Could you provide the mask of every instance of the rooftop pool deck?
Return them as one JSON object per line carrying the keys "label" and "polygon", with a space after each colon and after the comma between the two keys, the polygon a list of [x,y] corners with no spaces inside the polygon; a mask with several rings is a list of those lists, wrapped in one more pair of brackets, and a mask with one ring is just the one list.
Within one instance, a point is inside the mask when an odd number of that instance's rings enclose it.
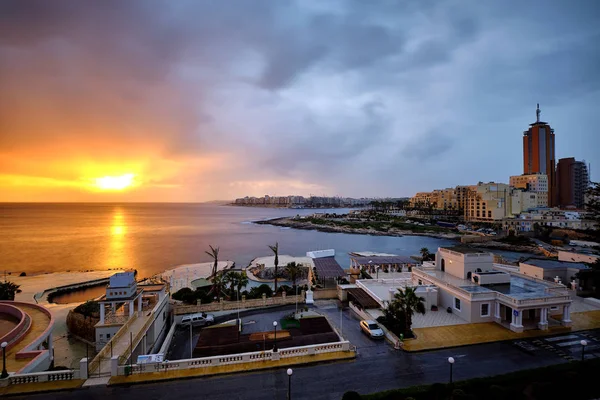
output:
{"label": "rooftop pool deck", "polygon": [[441,271],[429,271],[423,271],[438,279],[471,293],[488,293],[497,292],[513,298],[519,300],[537,298],[548,298],[560,296],[560,294],[546,292],[547,288],[556,287],[550,282],[546,283],[532,280],[511,274],[510,283],[502,284],[495,284],[482,286],[465,279],[462,279]]}

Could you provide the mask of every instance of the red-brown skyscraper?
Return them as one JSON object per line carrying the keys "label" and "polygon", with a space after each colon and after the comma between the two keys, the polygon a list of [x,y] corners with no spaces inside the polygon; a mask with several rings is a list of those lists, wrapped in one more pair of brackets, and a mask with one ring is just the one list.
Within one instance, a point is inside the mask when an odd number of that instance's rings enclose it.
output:
{"label": "red-brown skyscraper", "polygon": [[523,142],[524,174],[531,174],[542,173],[548,175],[548,202],[550,206],[556,205],[556,201],[555,152],[555,137],[554,130],[545,122],[540,121],[540,110],[538,103],[536,111],[536,122],[532,123],[527,131],[524,131]]}
{"label": "red-brown skyscraper", "polygon": [[558,161],[557,168],[557,204],[561,207],[566,207],[573,206],[580,209],[584,208],[585,198],[585,194],[589,185],[589,180],[588,169],[584,161],[576,161],[575,158],[563,158]]}

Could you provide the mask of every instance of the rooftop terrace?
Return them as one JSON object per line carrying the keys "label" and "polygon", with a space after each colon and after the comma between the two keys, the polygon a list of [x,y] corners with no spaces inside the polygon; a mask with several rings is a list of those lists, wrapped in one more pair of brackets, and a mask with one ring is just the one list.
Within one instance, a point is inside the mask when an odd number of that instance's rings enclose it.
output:
{"label": "rooftop terrace", "polygon": [[568,262],[564,261],[541,259],[530,259],[523,262],[522,264],[533,265],[545,269],[556,269],[569,268],[584,269],[588,269],[588,266],[582,263]]}
{"label": "rooftop terrace", "polygon": [[506,284],[487,285],[483,286],[476,284],[469,280],[459,278],[444,272],[436,270],[423,270],[419,268],[417,270],[421,271],[434,278],[469,293],[478,294],[485,294],[500,293],[516,300],[534,299],[543,298],[550,298],[560,296],[564,296],[564,293],[556,293],[549,290],[553,289],[558,290],[565,287],[553,283],[534,279],[511,273],[510,283]]}

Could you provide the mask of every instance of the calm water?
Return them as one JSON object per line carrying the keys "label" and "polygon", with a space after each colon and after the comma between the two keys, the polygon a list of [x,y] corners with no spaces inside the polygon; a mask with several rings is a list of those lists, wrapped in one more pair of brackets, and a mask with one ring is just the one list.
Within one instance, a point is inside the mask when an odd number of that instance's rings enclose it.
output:
{"label": "calm water", "polygon": [[61,304],[80,303],[102,296],[106,293],[106,285],[98,285],[100,286],[86,287],[79,290],[54,296],[53,303]]}
{"label": "calm water", "polygon": [[[1,268],[13,274],[23,272],[31,273],[119,268],[136,268],[141,279],[181,264],[211,261],[205,252],[209,244],[220,247],[220,258],[234,260],[238,267],[247,266],[253,258],[271,254],[267,245],[279,242],[281,254],[300,256],[311,250],[335,248],[337,261],[345,268],[349,265],[348,252],[365,250],[407,255],[417,254],[421,247],[432,249],[455,242],[444,240],[417,236],[394,237],[355,235],[288,229],[265,225],[250,224],[249,221],[299,214],[311,214],[314,210],[273,209],[193,204],[0,204],[0,252]],[[331,210],[340,213],[348,210]]]}

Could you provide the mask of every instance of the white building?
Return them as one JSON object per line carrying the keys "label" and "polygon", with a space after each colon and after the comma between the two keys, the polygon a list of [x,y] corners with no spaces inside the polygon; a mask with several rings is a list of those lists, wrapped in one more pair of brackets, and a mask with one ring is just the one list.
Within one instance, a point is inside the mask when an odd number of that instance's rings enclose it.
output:
{"label": "white building", "polygon": [[571,298],[565,285],[546,281],[518,273],[502,271],[494,265],[492,253],[478,251],[468,248],[454,247],[438,249],[435,263],[412,269],[414,280],[421,285],[435,285],[439,291],[438,306],[442,309],[450,311],[469,323],[494,321],[516,332],[521,332],[526,329],[547,329],[550,315],[562,314],[562,320],[555,323],[570,326],[570,312]]}
{"label": "white building", "polygon": [[166,288],[165,284],[145,285],[138,285],[133,272],[123,272],[111,276],[105,295],[99,300],[100,306],[100,321],[95,325],[96,350],[99,351],[116,335],[119,330],[133,318],[141,317],[145,311],[152,311],[152,315],[158,316],[148,329],[145,339],[148,347],[155,343],[164,332],[168,313],[169,314]]}

